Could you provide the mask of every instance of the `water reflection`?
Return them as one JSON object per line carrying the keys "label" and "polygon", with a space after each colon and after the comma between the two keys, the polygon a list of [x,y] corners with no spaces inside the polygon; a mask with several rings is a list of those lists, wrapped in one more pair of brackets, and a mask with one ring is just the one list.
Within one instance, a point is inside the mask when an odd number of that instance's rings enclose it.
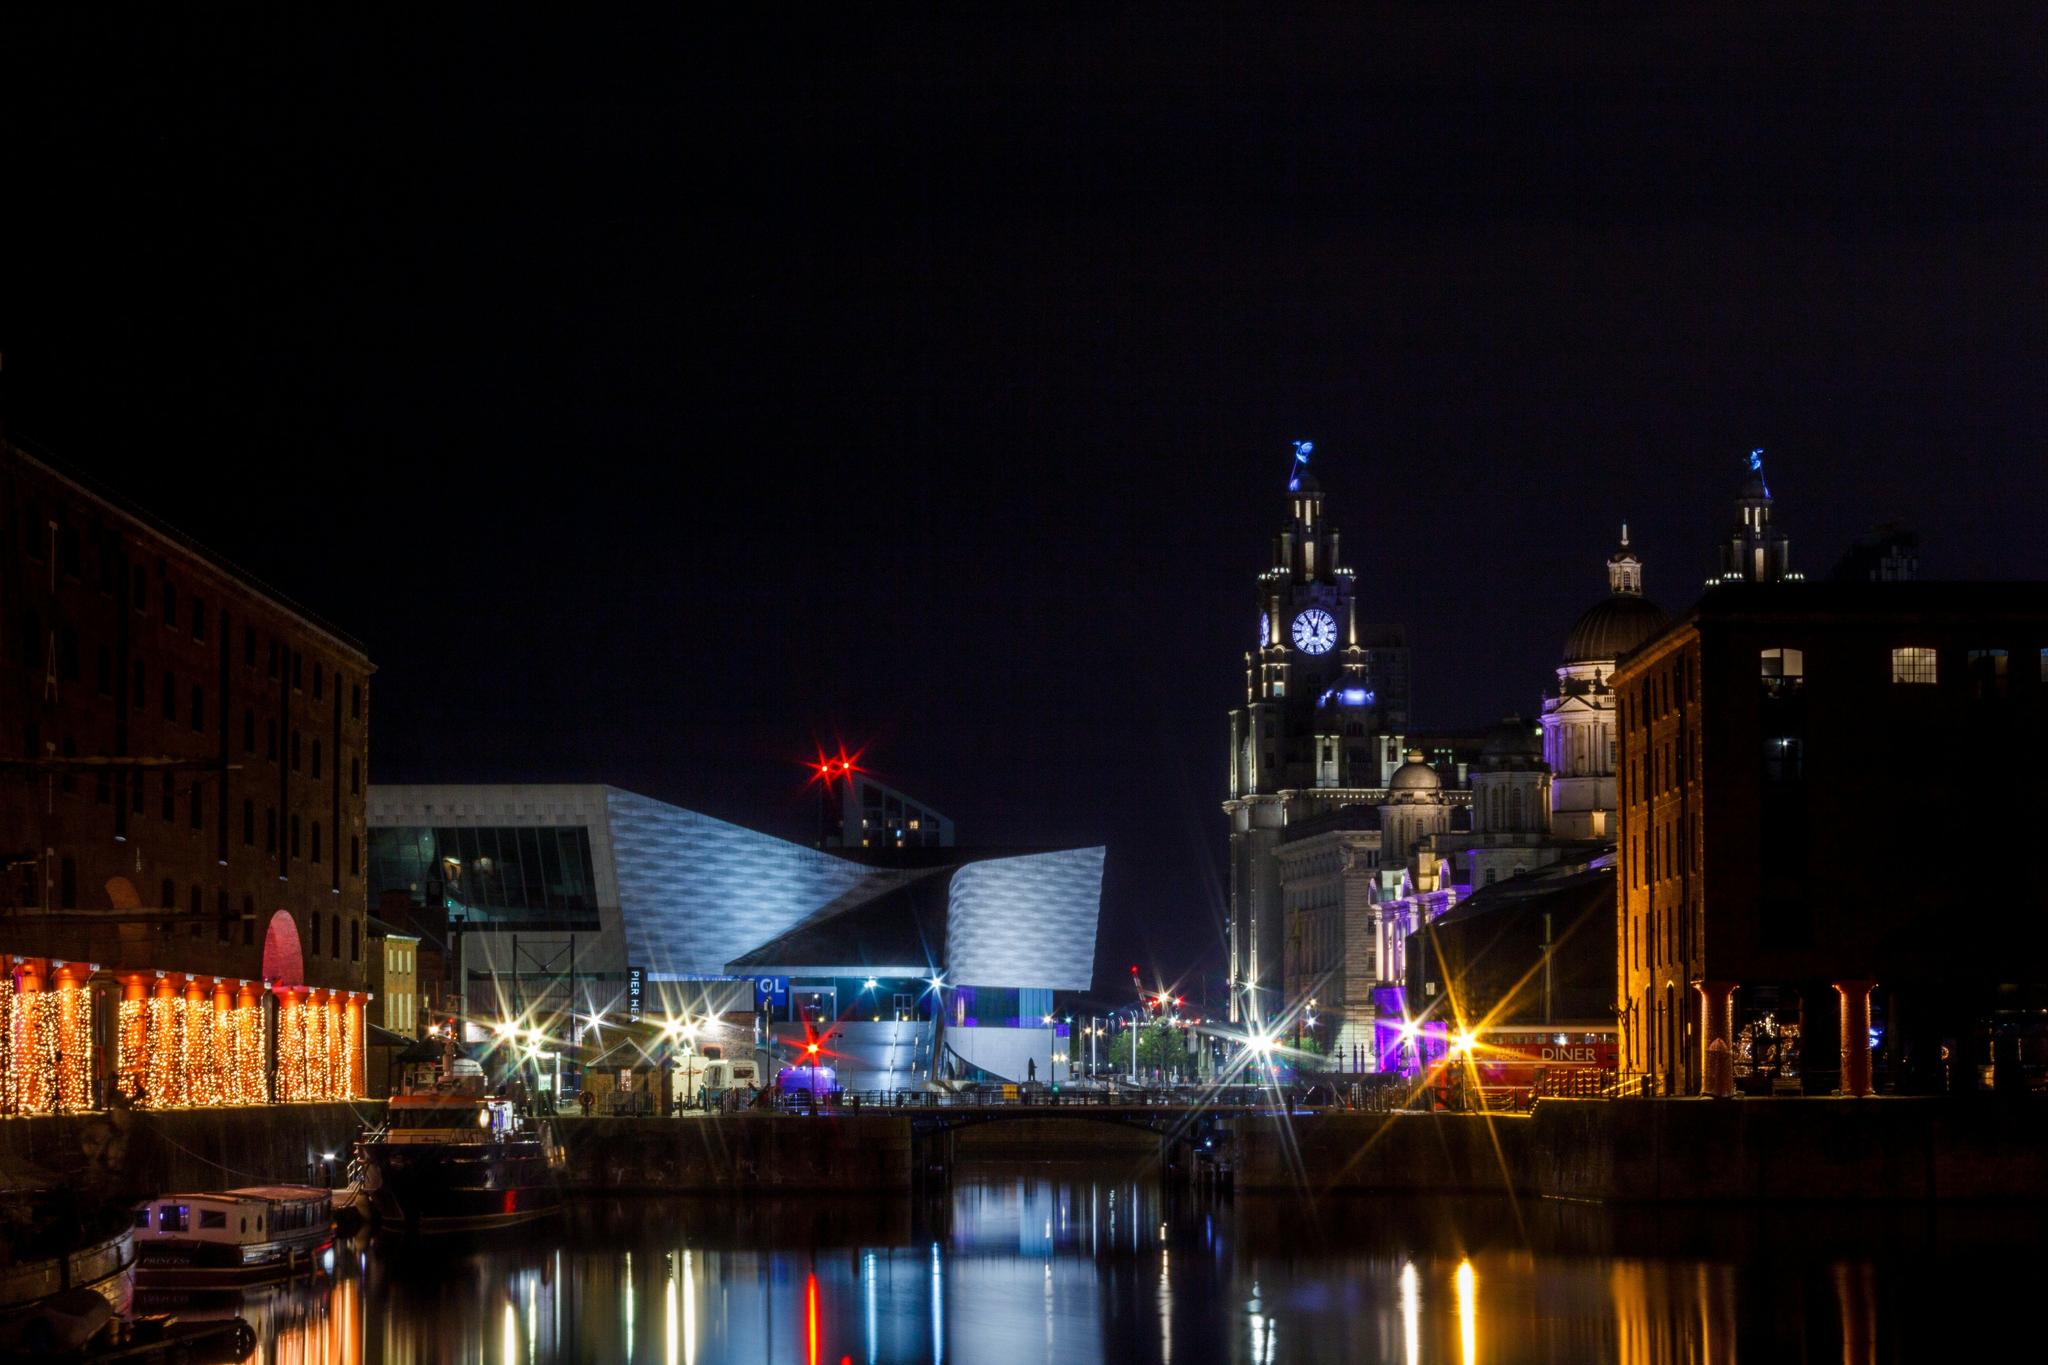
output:
{"label": "water reflection", "polygon": [[2025,1328],[2023,1281],[2038,1235],[2027,1215],[1828,1214],[1668,1210],[1634,1213],[1585,1206],[1403,1200],[1213,1200],[1046,1167],[982,1172],[921,1207],[898,1200],[621,1200],[582,1205],[558,1227],[463,1243],[344,1243],[316,1279],[237,1295],[137,1296],[141,1309],[197,1316],[240,1312],[257,1327],[262,1365],[538,1365],[542,1362],[984,1362],[1401,1362],[1405,1365],[1556,1361],[1659,1365],[1800,1359],[1862,1363],[1909,1359]]}

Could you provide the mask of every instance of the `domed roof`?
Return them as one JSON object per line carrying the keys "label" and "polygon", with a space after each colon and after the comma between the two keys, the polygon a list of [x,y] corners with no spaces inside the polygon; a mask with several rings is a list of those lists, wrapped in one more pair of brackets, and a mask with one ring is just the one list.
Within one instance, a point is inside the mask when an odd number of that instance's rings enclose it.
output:
{"label": "domed roof", "polygon": [[1441,790],[1442,780],[1436,770],[1425,761],[1421,749],[1409,749],[1403,766],[1394,771],[1389,780],[1389,790],[1393,793],[1435,793]]}
{"label": "domed roof", "polygon": [[1670,619],[1664,610],[1638,594],[1616,593],[1597,603],[1582,614],[1567,636],[1562,660],[1567,664],[1614,660],[1640,646],[1665,626]]}

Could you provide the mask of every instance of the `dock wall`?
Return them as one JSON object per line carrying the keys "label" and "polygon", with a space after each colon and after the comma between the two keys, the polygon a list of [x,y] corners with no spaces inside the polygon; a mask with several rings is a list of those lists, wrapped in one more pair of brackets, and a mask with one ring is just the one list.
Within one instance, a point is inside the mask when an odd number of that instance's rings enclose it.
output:
{"label": "dock wall", "polygon": [[2048,1200],[2048,1104],[1889,1099],[1542,1101],[1527,1115],[1333,1113],[1293,1119],[1263,1117],[1238,1121],[1232,1138],[1238,1188],[1349,1191],[1503,1193],[1627,1202],[1839,1200],[1873,1202]]}

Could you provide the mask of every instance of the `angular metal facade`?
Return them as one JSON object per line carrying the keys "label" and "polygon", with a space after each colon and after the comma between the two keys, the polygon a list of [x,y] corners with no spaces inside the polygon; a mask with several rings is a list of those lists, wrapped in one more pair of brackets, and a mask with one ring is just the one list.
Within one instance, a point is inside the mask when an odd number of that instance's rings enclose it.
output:
{"label": "angular metal facade", "polygon": [[656,980],[725,974],[726,965],[767,940],[784,933],[879,871],[842,858],[619,789],[606,789],[610,834],[629,961]]}
{"label": "angular metal facade", "polygon": [[1105,849],[1092,847],[969,862],[953,871],[949,895],[946,962],[950,981],[960,985],[1090,990]]}

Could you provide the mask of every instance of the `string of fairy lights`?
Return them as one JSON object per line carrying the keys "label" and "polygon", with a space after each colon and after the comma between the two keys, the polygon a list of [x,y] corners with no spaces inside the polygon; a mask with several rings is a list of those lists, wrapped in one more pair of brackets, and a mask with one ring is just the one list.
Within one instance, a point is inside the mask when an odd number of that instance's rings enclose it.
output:
{"label": "string of fairy lights", "polygon": [[0,969],[0,1115],[37,1114],[76,1111],[89,1107],[92,1056],[89,995],[68,978],[47,989],[34,973]]}
{"label": "string of fairy lights", "polygon": [[[132,1106],[155,1109],[261,1104],[273,1101],[328,1102],[359,1098],[364,1091],[364,997],[357,993],[299,987],[270,989],[249,980],[131,973],[119,976],[109,1021],[113,1086]],[[0,1116],[77,1112],[92,1108],[95,1071],[93,967],[0,956]]]}

